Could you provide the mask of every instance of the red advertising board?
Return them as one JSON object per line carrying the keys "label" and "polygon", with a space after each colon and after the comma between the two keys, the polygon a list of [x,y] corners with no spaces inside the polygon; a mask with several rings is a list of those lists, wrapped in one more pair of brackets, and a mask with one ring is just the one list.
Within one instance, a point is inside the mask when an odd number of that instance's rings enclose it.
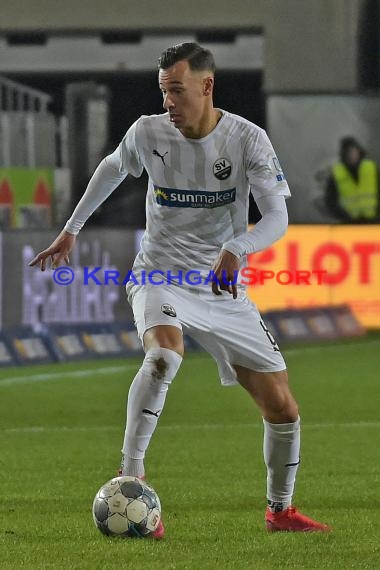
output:
{"label": "red advertising board", "polygon": [[250,255],[248,259],[248,265],[255,269],[256,283],[247,287],[248,294],[263,312],[274,309],[294,308],[349,304],[362,325],[368,328],[380,328],[380,226],[311,226],[289,226],[286,236],[265,251]]}

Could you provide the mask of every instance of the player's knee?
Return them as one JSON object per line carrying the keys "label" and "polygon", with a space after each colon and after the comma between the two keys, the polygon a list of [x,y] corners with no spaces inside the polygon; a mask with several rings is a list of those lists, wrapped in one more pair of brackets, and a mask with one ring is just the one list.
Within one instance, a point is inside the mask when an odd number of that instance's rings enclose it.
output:
{"label": "player's knee", "polygon": [[146,331],[143,338],[144,347],[147,352],[153,348],[163,348],[174,351],[181,356],[183,356],[184,350],[182,331],[174,326],[159,325],[151,328]]}
{"label": "player's knee", "polygon": [[160,357],[153,360],[153,365],[154,367],[153,372],[153,376],[158,379],[162,379],[165,375],[168,369],[168,363],[165,359],[164,357]]}
{"label": "player's knee", "polygon": [[264,416],[269,417],[277,422],[284,423],[291,423],[295,422],[298,418],[299,414],[298,406],[296,402],[293,397],[286,397],[286,394],[265,403],[264,410]]}
{"label": "player's knee", "polygon": [[165,383],[168,384],[173,380],[178,371],[182,361],[182,357],[176,352],[170,349],[160,347],[158,348],[152,348],[146,353],[143,366],[151,377],[152,383],[159,384]]}

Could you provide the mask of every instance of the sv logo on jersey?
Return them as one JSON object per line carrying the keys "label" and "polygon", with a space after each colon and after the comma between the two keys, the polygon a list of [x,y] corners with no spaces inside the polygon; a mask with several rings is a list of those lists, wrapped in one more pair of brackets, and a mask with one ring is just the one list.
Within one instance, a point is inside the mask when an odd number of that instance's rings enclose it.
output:
{"label": "sv logo on jersey", "polygon": [[220,180],[224,180],[228,178],[231,174],[232,166],[228,159],[227,159],[223,157],[222,158],[218,158],[214,163],[213,168],[213,173],[216,178]]}

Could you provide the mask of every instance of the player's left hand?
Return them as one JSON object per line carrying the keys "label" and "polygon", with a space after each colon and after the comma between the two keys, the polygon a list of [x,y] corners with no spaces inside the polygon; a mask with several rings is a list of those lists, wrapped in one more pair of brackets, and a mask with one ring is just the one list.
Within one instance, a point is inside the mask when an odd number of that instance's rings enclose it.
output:
{"label": "player's left hand", "polygon": [[232,295],[235,300],[237,297],[237,293],[236,276],[240,266],[240,262],[238,257],[226,250],[222,249],[219,254],[212,267],[213,272],[218,281],[214,280],[212,282],[212,292],[216,295],[222,295],[221,291],[227,291]]}

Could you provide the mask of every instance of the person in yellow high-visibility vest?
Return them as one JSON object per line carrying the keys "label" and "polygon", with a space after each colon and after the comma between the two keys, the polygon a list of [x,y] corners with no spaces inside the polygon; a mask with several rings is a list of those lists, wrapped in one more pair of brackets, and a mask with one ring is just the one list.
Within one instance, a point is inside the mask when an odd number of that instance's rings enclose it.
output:
{"label": "person in yellow high-visibility vest", "polygon": [[378,167],[374,161],[366,158],[364,148],[352,137],[344,137],[340,142],[340,161],[333,165],[327,185],[325,198],[328,209],[340,220],[347,223],[380,223],[380,194],[379,185],[380,179]]}

